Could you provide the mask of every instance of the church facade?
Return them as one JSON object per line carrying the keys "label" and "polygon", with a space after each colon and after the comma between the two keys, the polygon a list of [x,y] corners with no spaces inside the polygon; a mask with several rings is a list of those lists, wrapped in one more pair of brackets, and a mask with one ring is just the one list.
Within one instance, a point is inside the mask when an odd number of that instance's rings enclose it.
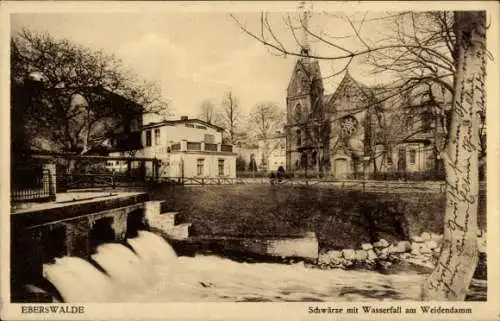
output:
{"label": "church facade", "polygon": [[424,179],[434,179],[440,172],[440,162],[434,147],[435,127],[425,108],[410,117],[402,113],[404,100],[400,100],[401,107],[387,109],[379,94],[381,88],[370,88],[359,83],[347,71],[334,93],[330,94],[325,93],[320,68],[318,61],[308,56],[308,50],[302,50],[303,56],[298,59],[287,88],[287,121],[285,126],[286,144],[286,163],[287,171],[298,173],[311,172],[336,179],[364,179],[381,178],[396,179],[418,177]]}

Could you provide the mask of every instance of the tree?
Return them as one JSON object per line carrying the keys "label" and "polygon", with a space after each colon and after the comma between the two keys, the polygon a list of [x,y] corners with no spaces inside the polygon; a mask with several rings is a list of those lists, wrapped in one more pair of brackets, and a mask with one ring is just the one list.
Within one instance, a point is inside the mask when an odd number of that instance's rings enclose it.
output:
{"label": "tree", "polygon": [[247,163],[243,156],[239,155],[238,156],[236,159],[236,170],[239,172],[244,172],[246,170],[247,164]]}
{"label": "tree", "polygon": [[253,135],[255,139],[260,141],[259,144],[262,150],[262,160],[267,166],[269,155],[279,146],[271,140],[273,134],[282,129],[285,119],[285,113],[275,103],[259,103],[254,107],[250,113],[248,121],[249,130]]}
{"label": "tree", "polygon": [[486,15],[484,11],[475,12],[454,12],[454,30],[456,37],[456,42],[454,52],[456,70],[454,74],[454,92],[448,139],[445,147],[441,153],[444,163],[446,175],[446,203],[444,237],[444,244],[436,267],[423,286],[423,298],[429,300],[464,300],[478,261],[477,236],[477,219],[479,184],[479,165],[478,160],[481,147],[479,136],[482,116],[486,112],[485,96],[486,56]]}
{"label": "tree", "polygon": [[[156,84],[142,81],[125,69],[117,58],[99,51],[94,51],[65,39],[57,39],[46,33],[36,33],[25,29],[11,40],[11,89],[13,93],[12,115],[24,114],[22,119],[13,118],[13,126],[23,126],[25,135],[36,145],[42,141],[54,150],[85,153],[93,147],[101,144],[106,138],[134,116],[147,112],[163,113],[168,112],[168,104],[162,99],[160,90]],[[23,100],[23,95],[28,95],[29,101]],[[33,75],[38,75],[38,81],[34,82]]]}
{"label": "tree", "polygon": [[239,131],[242,119],[242,115],[239,104],[237,99],[234,95],[232,91],[225,92],[218,114],[217,112],[218,121],[225,130],[226,141],[230,144],[236,144],[238,140]]}
{"label": "tree", "polygon": [[200,111],[199,115],[200,119],[210,124],[214,124],[216,120],[216,114],[215,105],[209,100],[204,100],[201,105],[200,107]]}
{"label": "tree", "polygon": [[248,167],[248,171],[253,173],[254,172],[258,171],[258,169],[257,164],[255,159],[255,155],[252,153],[250,156],[250,161]]}
{"label": "tree", "polygon": [[[423,13],[427,19],[434,17],[442,28],[437,31],[435,25],[420,23],[413,13],[400,13],[376,19],[389,19],[396,16],[410,15],[411,25],[430,30],[434,35],[422,43],[415,33],[402,33],[404,40],[407,35],[414,40],[408,43],[400,38],[396,43],[387,43],[376,41],[369,43],[362,37],[360,32],[363,25],[367,20],[365,15],[357,26],[349,19],[345,20],[352,26],[355,36],[361,42],[361,48],[347,48],[341,45],[339,39],[325,33],[311,31],[307,23],[307,19],[301,19],[299,27],[308,35],[328,46],[333,54],[319,54],[311,55],[305,50],[298,52],[286,47],[273,30],[267,14],[261,14],[260,32],[254,32],[248,29],[233,16],[243,31],[277,54],[290,55],[345,62],[342,70],[346,69],[355,58],[386,52],[386,56],[392,63],[379,62],[384,70],[398,68],[416,77],[405,78],[396,86],[400,89],[385,96],[383,101],[404,93],[411,94],[413,90],[424,84],[430,86],[426,94],[430,99],[424,103],[435,103],[435,84],[450,91],[453,102],[449,110],[442,108],[437,112],[446,114],[441,118],[444,125],[446,145],[440,154],[445,166],[446,182],[446,197],[444,243],[437,266],[431,275],[423,285],[422,298],[426,300],[464,300],[477,263],[477,209],[479,188],[478,179],[479,166],[478,155],[481,148],[480,133],[486,110],[484,89],[486,57],[485,40],[485,12],[480,11],[474,12],[455,12],[451,15],[440,13]],[[408,62],[399,63],[400,55],[394,53],[402,49]],[[295,34],[297,28],[293,26],[289,17],[288,25],[293,36],[299,43]],[[441,80],[451,76],[452,86]],[[441,70],[449,70],[449,74],[440,74]],[[453,22],[453,28],[449,29],[450,18]],[[439,46],[442,51],[437,50],[432,46]],[[406,64],[413,60],[416,64]],[[383,102],[378,98],[377,104]],[[452,57],[446,56],[447,51]]]}

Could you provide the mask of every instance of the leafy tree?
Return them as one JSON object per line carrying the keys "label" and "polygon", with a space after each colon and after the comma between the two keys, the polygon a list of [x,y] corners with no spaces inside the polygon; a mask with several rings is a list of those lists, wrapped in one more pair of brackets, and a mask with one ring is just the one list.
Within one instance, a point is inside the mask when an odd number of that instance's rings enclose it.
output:
{"label": "leafy tree", "polygon": [[239,172],[244,172],[246,170],[247,164],[246,160],[240,155],[236,158],[236,170]]}
{"label": "leafy tree", "polygon": [[110,134],[116,131],[132,118],[145,112],[168,113],[168,107],[156,84],[142,81],[125,69],[117,58],[100,51],[94,51],[66,39],[57,39],[46,33],[37,33],[25,29],[11,39],[11,79],[13,128],[22,128],[13,139],[17,141],[24,139],[30,142],[25,147],[36,145],[55,150],[85,153],[93,147],[100,145]]}

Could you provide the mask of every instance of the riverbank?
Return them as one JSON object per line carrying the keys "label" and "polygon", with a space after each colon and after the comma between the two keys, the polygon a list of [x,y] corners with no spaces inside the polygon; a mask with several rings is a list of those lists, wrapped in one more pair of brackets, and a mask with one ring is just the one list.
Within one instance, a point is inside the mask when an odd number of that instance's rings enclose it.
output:
{"label": "riverbank", "polygon": [[[344,192],[325,186],[282,186],[260,185],[235,185],[217,186],[168,186],[149,191],[150,199],[166,200],[170,211],[179,212],[180,221],[192,223],[191,235],[206,235],[236,237],[286,237],[314,231],[318,239],[320,251],[351,249],[360,248],[363,243],[373,243],[382,238],[391,243],[408,240],[424,232],[439,234],[443,232],[445,201],[443,193],[385,193],[354,191]],[[478,217],[478,225],[481,230],[486,230],[486,196],[484,190],[480,195]]]}

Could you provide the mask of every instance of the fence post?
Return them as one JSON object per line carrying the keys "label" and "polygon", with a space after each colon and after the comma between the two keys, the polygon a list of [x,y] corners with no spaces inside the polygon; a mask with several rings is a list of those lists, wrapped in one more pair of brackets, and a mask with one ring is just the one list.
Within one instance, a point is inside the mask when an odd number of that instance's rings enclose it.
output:
{"label": "fence post", "polygon": [[49,192],[49,197],[50,201],[55,201],[56,199],[56,165],[53,163],[47,163],[42,165],[43,181],[47,181],[48,182]]}

